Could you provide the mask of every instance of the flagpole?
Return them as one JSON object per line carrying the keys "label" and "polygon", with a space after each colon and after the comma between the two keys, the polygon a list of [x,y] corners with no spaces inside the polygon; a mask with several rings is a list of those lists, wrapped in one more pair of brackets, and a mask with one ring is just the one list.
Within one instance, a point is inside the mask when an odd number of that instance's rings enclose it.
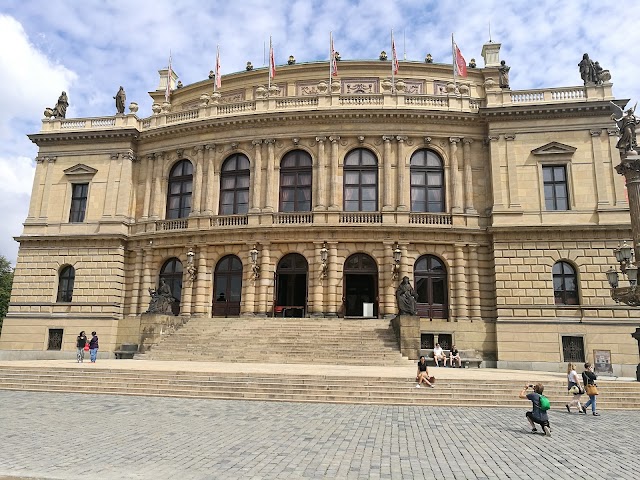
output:
{"label": "flagpole", "polygon": [[406,32],[403,28],[403,60],[406,61]]}
{"label": "flagpole", "polygon": [[392,84],[392,92],[396,91],[395,90],[395,75],[394,71],[395,67],[394,62],[395,64],[394,57],[393,59],[395,49],[394,46],[393,33],[393,29],[391,29],[391,36],[392,58],[391,62]]}
{"label": "flagpole", "polygon": [[270,92],[271,80],[271,72],[272,64],[271,66],[273,50],[272,49],[272,39],[270,35],[270,44],[269,57],[268,76],[269,77],[268,82],[268,89]]}
{"label": "flagpole", "polygon": [[454,37],[453,32],[452,34],[452,51],[453,69],[454,89],[454,93],[457,89],[457,70],[456,55]]}
{"label": "flagpole", "polygon": [[329,91],[330,93],[332,79],[333,67],[333,63],[334,59],[332,58],[333,52],[333,47],[332,32],[330,32],[330,46],[329,67],[329,76],[328,83]]}
{"label": "flagpole", "polygon": [[219,45],[217,45],[217,50],[216,61],[215,70],[214,87],[213,91],[216,92],[216,90],[218,79],[219,72],[218,69],[219,49]]}

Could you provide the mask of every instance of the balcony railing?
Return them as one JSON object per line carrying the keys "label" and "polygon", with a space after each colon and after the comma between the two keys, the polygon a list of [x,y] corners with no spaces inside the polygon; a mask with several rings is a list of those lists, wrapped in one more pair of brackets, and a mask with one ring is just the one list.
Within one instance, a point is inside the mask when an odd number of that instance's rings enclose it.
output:
{"label": "balcony railing", "polygon": [[273,213],[273,224],[309,224],[313,223],[313,213],[309,212],[300,212],[296,213]]}
{"label": "balcony railing", "polygon": [[215,216],[210,218],[210,226],[214,227],[243,226],[248,224],[248,220],[247,215],[224,215],[222,216]]}
{"label": "balcony railing", "polygon": [[156,221],[156,230],[160,231],[179,230],[188,228],[188,219],[178,219],[174,220],[168,220]]}
{"label": "balcony railing", "polygon": [[382,214],[378,212],[340,212],[339,223],[356,223],[367,224],[382,223]]}
{"label": "balcony railing", "polygon": [[417,213],[409,213],[409,224],[432,225],[452,225],[452,216],[448,214]]}

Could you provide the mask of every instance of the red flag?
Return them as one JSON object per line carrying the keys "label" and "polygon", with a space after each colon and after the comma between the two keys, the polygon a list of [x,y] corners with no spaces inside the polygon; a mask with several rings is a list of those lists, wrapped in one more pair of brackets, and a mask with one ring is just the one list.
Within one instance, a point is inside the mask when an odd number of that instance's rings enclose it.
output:
{"label": "red flag", "polygon": [[336,58],[333,40],[332,34],[330,34],[330,66],[331,76],[338,76],[337,60]]}
{"label": "red flag", "polygon": [[220,61],[219,46],[217,49],[216,63],[215,70],[215,87],[219,89],[221,86],[221,68]]}
{"label": "red flag", "polygon": [[394,39],[392,33],[392,64],[393,74],[397,74],[399,69],[399,64],[396,51]]}
{"label": "red flag", "polygon": [[458,75],[462,77],[467,77],[467,69],[466,62],[459,49],[454,42],[454,52],[455,56],[454,60],[455,64],[455,69]]}
{"label": "red flag", "polygon": [[275,78],[276,74],[276,68],[273,48],[271,38],[270,39],[270,43],[269,62],[269,73],[270,79]]}
{"label": "red flag", "polygon": [[167,76],[167,83],[165,93],[165,101],[169,103],[171,92],[172,70],[172,65],[171,52],[170,54],[169,63],[168,67]]}

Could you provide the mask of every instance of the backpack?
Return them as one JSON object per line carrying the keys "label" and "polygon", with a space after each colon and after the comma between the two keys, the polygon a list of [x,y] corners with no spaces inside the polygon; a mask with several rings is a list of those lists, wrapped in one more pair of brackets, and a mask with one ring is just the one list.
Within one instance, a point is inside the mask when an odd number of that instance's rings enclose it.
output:
{"label": "backpack", "polygon": [[550,409],[550,402],[548,398],[543,395],[539,395],[540,410],[542,411],[546,411]]}

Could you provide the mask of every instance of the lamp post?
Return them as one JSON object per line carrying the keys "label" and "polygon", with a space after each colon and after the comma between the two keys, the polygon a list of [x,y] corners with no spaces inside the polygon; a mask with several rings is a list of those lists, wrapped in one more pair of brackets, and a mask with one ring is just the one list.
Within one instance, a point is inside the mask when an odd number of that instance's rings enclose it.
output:
{"label": "lamp post", "polygon": [[393,257],[394,263],[392,269],[392,279],[396,281],[399,277],[400,269],[400,264],[402,253],[397,242],[396,242],[393,248]]}
{"label": "lamp post", "polygon": [[259,278],[260,276],[260,267],[258,264],[258,255],[259,253],[256,247],[256,244],[254,244],[252,249],[249,252],[251,262],[252,266],[252,271],[253,279],[255,280]]}

